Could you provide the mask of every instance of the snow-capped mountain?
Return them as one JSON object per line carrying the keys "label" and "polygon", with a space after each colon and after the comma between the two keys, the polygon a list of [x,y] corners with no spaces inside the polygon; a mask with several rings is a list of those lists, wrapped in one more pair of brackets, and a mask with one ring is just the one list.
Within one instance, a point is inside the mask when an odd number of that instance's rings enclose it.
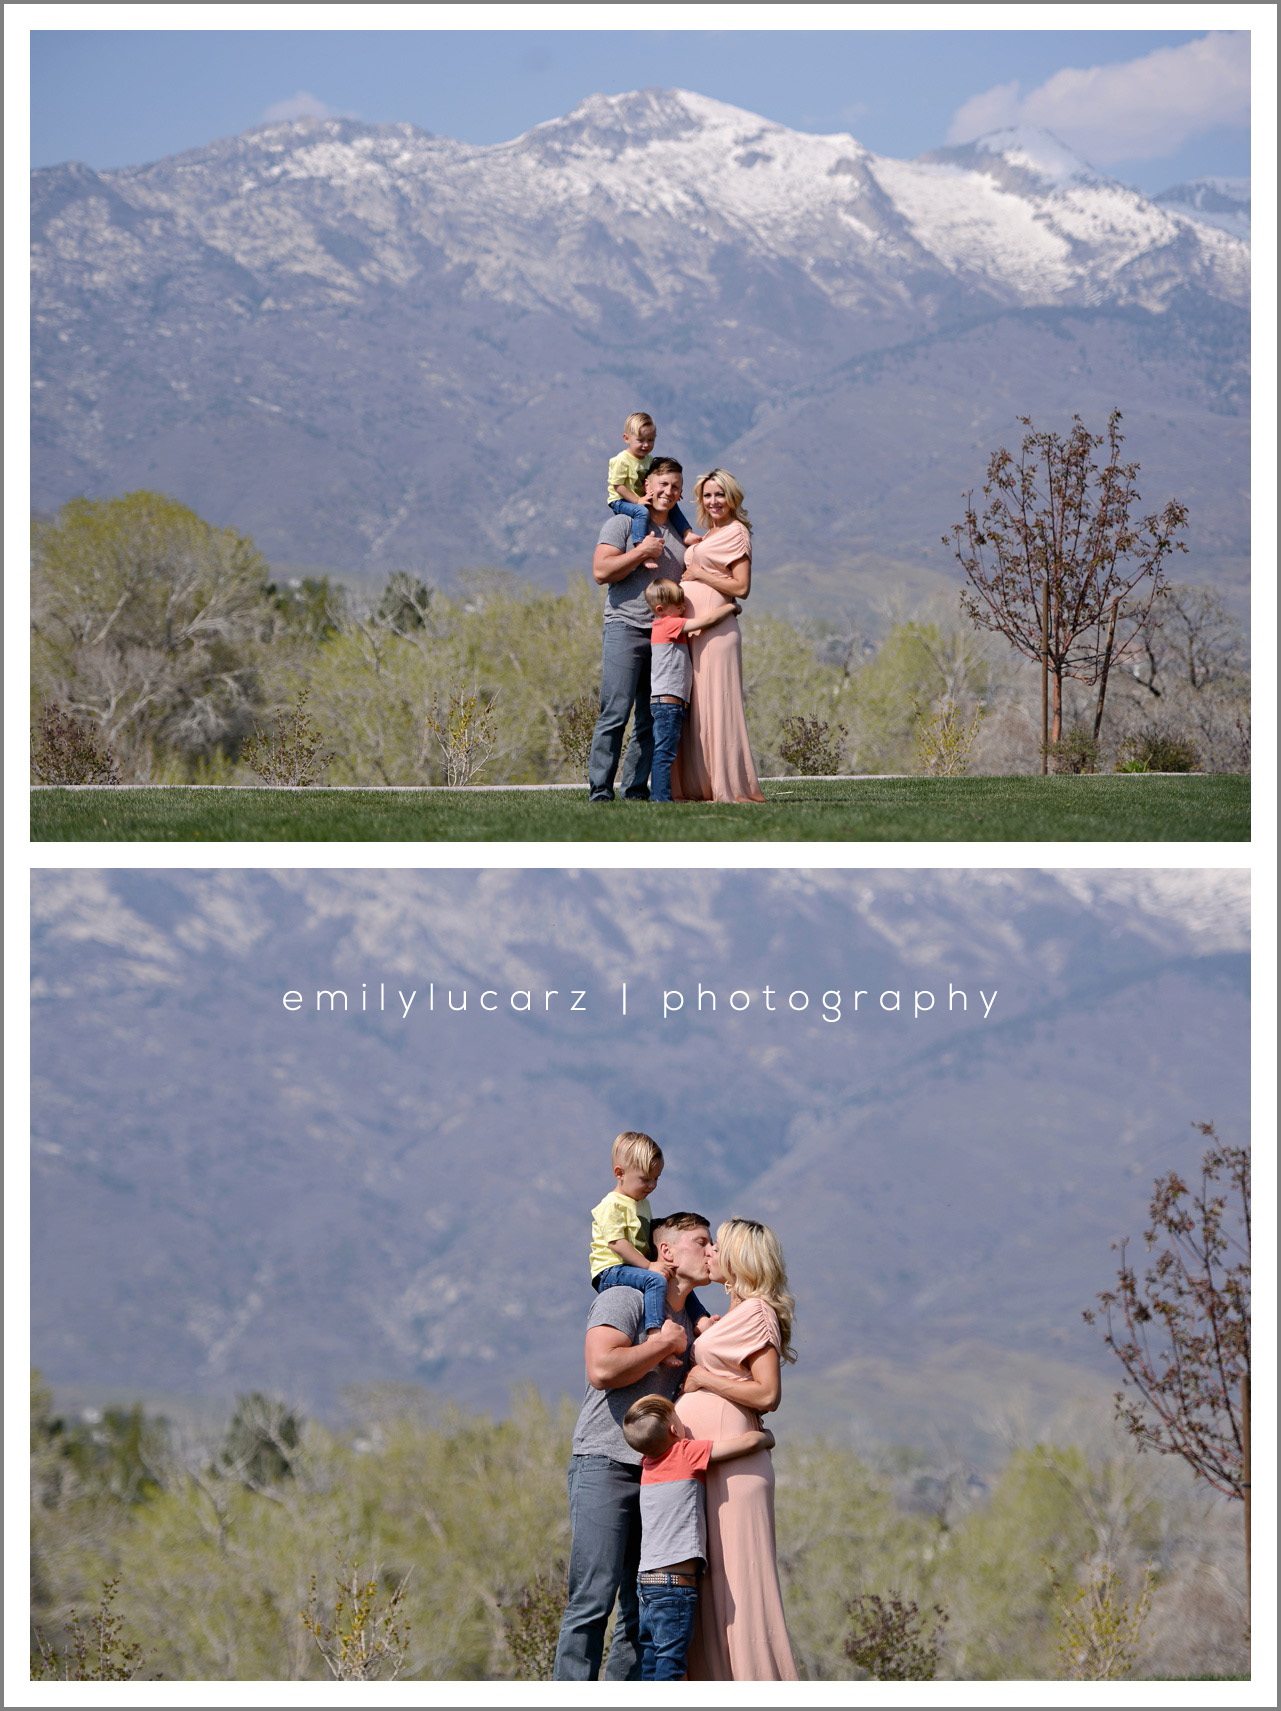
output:
{"label": "snow-capped mountain", "polygon": [[[919,524],[916,557],[930,564],[940,503],[948,515],[1016,414],[1124,406],[1143,359],[1109,360],[1106,389],[1061,387],[1027,346],[1028,329],[1045,313],[1075,316],[1074,333],[1123,317],[1170,337],[1176,366],[1191,338],[1216,344],[1217,368],[1180,393],[1180,428],[1153,445],[1171,480],[1205,462],[1181,429],[1204,414],[1233,414],[1242,365],[1249,248],[1238,239],[1100,176],[1045,133],[1003,132],[908,163],[874,155],[849,136],[804,134],[685,90],[599,96],[507,143],[479,148],[403,126],[332,119],[277,123],[149,165],[98,174],[73,164],[33,174],[34,500],[47,508],[74,494],[157,486],[252,534],[275,560],[370,570],[423,562],[439,578],[475,562],[510,563],[557,582],[590,545],[598,523],[601,468],[627,411],[643,404],[660,419],[660,445],[695,465],[722,459],[754,480],[771,448],[739,444],[773,408],[799,398],[845,363],[942,339],[929,358],[937,410],[914,424],[924,469],[963,452],[956,478],[878,510],[855,550],[875,553]],[[977,323],[997,324],[1021,402],[989,412],[946,341]],[[834,517],[785,506],[763,522],[771,556],[829,568],[846,556]],[[846,440],[885,439],[853,386]],[[974,422],[959,449],[947,416],[957,402]],[[1231,437],[1213,477],[1240,451]]]}
{"label": "snow-capped mountain", "polygon": [[1247,178],[1203,177],[1178,184],[1158,194],[1153,201],[1169,212],[1225,231],[1247,242],[1250,236],[1250,182]]}

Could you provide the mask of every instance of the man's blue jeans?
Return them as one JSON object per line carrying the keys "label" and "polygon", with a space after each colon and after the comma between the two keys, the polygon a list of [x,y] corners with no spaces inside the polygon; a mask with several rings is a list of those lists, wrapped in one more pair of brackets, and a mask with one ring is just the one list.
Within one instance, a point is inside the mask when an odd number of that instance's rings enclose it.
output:
{"label": "man's blue jeans", "polygon": [[598,1679],[608,1618],[617,1598],[618,1613],[606,1670],[606,1680],[640,1680],[639,1610],[637,1581],[641,1539],[639,1466],[618,1462],[606,1456],[575,1456],[569,1461],[568,1486],[572,1533],[568,1598],[561,1626],[553,1672],[555,1680],[594,1680]]}
{"label": "man's blue jeans", "polygon": [[593,736],[589,762],[590,798],[595,801],[612,801],[626,723],[634,707],[634,724],[620,782],[624,798],[647,801],[653,752],[653,731],[650,707],[650,631],[618,620],[603,625],[600,710]]}
{"label": "man's blue jeans", "polygon": [[650,1585],[643,1584],[638,1587],[640,1606],[641,1677],[645,1680],[675,1680],[685,1678],[687,1654],[693,1633],[699,1597],[698,1587]]}
{"label": "man's blue jeans", "polygon": [[650,787],[650,801],[671,803],[671,770],[677,754],[687,709],[683,702],[655,700],[651,702],[651,714],[653,729],[653,753]]}
{"label": "man's blue jeans", "polygon": [[[631,530],[630,543],[632,547],[638,546],[655,529],[647,506],[624,500],[610,501],[609,509],[616,515],[625,515],[631,519]],[[673,507],[669,517],[669,525],[681,541],[692,529],[679,507]]]}

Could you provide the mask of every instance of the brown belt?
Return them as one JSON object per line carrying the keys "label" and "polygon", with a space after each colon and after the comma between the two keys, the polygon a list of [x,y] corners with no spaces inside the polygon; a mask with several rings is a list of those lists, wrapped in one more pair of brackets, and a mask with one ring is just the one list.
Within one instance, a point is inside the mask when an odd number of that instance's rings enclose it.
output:
{"label": "brown belt", "polygon": [[648,1571],[638,1574],[638,1585],[671,1585],[696,1588],[700,1582],[696,1574],[674,1573],[664,1571]]}

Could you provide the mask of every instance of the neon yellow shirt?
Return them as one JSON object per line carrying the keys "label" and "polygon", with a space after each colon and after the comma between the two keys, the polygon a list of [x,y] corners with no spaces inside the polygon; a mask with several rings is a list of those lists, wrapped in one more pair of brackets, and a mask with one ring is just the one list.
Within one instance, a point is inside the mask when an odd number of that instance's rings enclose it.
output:
{"label": "neon yellow shirt", "polygon": [[608,1244],[616,1240],[626,1240],[641,1254],[650,1257],[650,1233],[652,1225],[652,1212],[648,1199],[635,1201],[616,1191],[611,1191],[592,1210],[592,1234],[589,1262],[592,1279],[611,1266],[628,1263]]}
{"label": "neon yellow shirt", "polygon": [[639,460],[629,451],[625,450],[610,460],[608,467],[607,504],[611,504],[621,497],[616,491],[617,483],[622,482],[642,501],[645,480],[653,460],[652,454]]}

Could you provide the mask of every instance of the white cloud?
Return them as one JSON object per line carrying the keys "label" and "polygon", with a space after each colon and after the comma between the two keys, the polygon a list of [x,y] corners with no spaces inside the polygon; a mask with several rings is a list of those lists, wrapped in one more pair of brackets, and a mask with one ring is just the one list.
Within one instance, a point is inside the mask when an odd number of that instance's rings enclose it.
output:
{"label": "white cloud", "polygon": [[293,95],[268,107],[262,115],[263,122],[287,121],[305,118],[351,117],[352,115],[335,111],[319,98],[309,92],[299,91]]}
{"label": "white cloud", "polygon": [[1249,36],[1247,32],[1216,32],[1178,47],[1161,48],[1127,63],[1061,71],[1025,94],[1017,82],[999,85],[969,99],[954,115],[947,135],[950,143],[965,142],[994,129],[1017,125],[1044,127],[1096,164],[1158,158],[1174,152],[1188,139],[1217,126],[1248,126],[1250,109]]}

